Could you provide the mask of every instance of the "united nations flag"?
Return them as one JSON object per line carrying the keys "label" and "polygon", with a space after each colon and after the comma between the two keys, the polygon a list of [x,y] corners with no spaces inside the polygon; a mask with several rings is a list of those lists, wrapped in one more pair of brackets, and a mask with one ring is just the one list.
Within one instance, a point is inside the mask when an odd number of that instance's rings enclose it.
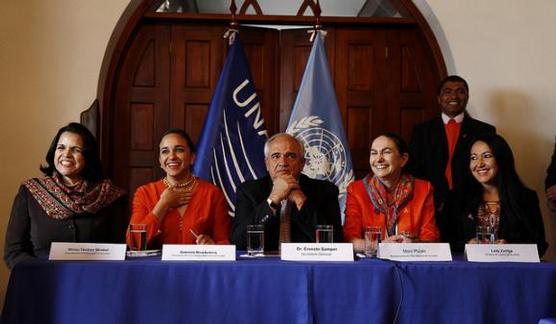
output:
{"label": "united nations flag", "polygon": [[324,46],[324,36],[322,31],[316,31],[315,38],[289,122],[286,132],[298,138],[305,144],[305,164],[303,173],[312,178],[327,180],[337,185],[339,189],[339,201],[342,214],[342,224],[344,221],[344,212],[347,186],[354,179],[352,163],[348,144],[342,123],[342,118],[338,108],[334,89],[329,70],[329,66]]}

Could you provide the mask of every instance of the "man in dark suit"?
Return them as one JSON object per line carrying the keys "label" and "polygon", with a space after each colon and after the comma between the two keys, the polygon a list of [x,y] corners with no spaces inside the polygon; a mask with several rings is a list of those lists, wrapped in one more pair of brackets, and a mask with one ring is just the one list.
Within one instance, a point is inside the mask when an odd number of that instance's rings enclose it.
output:
{"label": "man in dark suit", "polygon": [[469,147],[476,136],[486,133],[495,133],[495,128],[488,124],[472,118],[467,113],[465,109],[469,98],[469,89],[466,81],[458,76],[449,76],[440,83],[437,100],[442,109],[441,115],[417,125],[413,129],[410,147],[411,152],[409,169],[414,176],[428,180],[433,184],[436,213],[436,220],[443,241],[451,243],[452,249],[460,251],[463,247],[463,232],[460,220],[460,214],[466,188],[472,180],[469,168]]}
{"label": "man in dark suit", "polygon": [[281,242],[315,242],[315,225],[334,225],[334,242],[341,242],[342,234],[340,212],[338,200],[338,188],[333,184],[326,181],[312,179],[300,173],[304,166],[304,147],[296,138],[288,134],[281,133],[273,136],[265,143],[264,152],[268,175],[260,179],[243,183],[238,188],[235,216],[233,220],[230,240],[240,250],[246,249],[246,231],[247,225],[256,224],[263,224],[265,228],[265,251],[277,251]]}

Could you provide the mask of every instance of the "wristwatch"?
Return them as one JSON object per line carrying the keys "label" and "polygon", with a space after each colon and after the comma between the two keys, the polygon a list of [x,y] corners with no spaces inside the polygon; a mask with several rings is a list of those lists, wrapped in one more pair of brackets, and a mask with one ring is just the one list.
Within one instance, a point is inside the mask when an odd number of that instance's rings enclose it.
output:
{"label": "wristwatch", "polygon": [[267,202],[270,207],[275,210],[279,210],[281,206],[278,204],[272,201],[272,199],[268,198],[267,197]]}

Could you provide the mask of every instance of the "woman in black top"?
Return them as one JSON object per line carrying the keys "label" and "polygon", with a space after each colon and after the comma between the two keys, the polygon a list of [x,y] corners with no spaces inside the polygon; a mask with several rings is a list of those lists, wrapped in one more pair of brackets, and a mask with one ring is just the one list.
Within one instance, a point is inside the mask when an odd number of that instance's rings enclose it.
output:
{"label": "woman in black top", "polygon": [[492,229],[495,239],[495,243],[536,243],[541,257],[547,249],[547,244],[545,238],[543,221],[536,192],[526,187],[520,179],[516,172],[513,154],[509,144],[500,136],[493,133],[475,138],[470,150],[469,161],[470,170],[475,180],[468,193],[467,205],[464,219],[466,242],[471,243],[479,243],[475,235],[477,226],[487,226]]}
{"label": "woman in black top", "polygon": [[45,176],[41,178],[34,178],[23,182],[15,199],[7,229],[4,254],[5,263],[11,268],[21,261],[49,255],[51,242],[124,242],[126,221],[124,192],[102,176],[102,170],[95,138],[87,128],[77,123],[71,123],[57,131],[46,156],[46,164],[40,167]]}

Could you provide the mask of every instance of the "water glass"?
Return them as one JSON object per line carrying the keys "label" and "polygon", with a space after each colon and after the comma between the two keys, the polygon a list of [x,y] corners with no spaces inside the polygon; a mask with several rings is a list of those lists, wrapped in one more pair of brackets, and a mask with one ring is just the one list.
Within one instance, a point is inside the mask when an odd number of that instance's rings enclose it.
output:
{"label": "water glass", "polygon": [[146,224],[129,224],[130,241],[130,245],[129,247],[131,251],[143,251],[147,249],[147,228]]}
{"label": "water glass", "polygon": [[493,244],[495,241],[495,237],[494,228],[490,226],[477,226],[476,231],[476,237],[480,244]]}
{"label": "water glass", "polygon": [[381,242],[382,236],[382,231],[381,227],[373,226],[368,226],[364,228],[364,254],[368,257],[376,257],[378,248],[378,244]]}
{"label": "water glass", "polygon": [[316,243],[333,243],[333,225],[317,225],[316,228],[315,235],[316,239]]}
{"label": "water glass", "polygon": [[264,255],[264,225],[247,225],[247,251],[248,255],[253,256],[260,256]]}

